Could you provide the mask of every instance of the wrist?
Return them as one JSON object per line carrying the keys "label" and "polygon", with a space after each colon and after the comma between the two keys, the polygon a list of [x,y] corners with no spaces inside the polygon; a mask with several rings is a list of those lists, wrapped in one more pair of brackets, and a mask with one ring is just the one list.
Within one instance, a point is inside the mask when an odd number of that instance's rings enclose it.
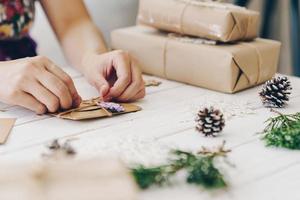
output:
{"label": "wrist", "polygon": [[85,53],[84,53],[82,57],[81,62],[79,66],[79,70],[86,76],[86,75],[91,67],[94,65],[93,60],[95,60],[95,56],[98,55],[96,51],[89,51]]}

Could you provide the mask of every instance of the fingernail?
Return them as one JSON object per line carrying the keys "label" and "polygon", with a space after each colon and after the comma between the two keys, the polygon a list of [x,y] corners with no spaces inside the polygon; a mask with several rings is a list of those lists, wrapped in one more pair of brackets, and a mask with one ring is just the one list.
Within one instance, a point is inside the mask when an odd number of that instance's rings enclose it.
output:
{"label": "fingernail", "polygon": [[78,107],[81,103],[82,102],[82,98],[79,96],[77,96],[74,101],[74,107]]}
{"label": "fingernail", "polygon": [[108,91],[107,86],[103,85],[100,90],[100,93],[103,97],[107,95]]}
{"label": "fingernail", "polygon": [[106,101],[111,101],[113,99],[111,98],[113,97],[107,96],[103,98],[105,102]]}

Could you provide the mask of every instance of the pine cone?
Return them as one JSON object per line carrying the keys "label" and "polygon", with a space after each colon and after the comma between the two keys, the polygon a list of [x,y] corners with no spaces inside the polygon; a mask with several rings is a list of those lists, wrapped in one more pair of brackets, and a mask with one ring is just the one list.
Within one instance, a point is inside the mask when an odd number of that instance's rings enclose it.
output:
{"label": "pine cone", "polygon": [[215,109],[212,107],[208,108],[210,109],[206,108],[204,109],[199,111],[195,120],[197,122],[196,129],[197,130],[202,133],[206,136],[213,136],[213,137],[217,136],[217,133],[221,132],[223,129],[225,125],[225,121],[223,115],[220,111],[220,110]]}
{"label": "pine cone", "polygon": [[291,84],[287,77],[274,77],[274,78],[266,82],[263,87],[262,90],[259,94],[261,98],[264,105],[264,106],[269,107],[281,108],[284,107],[289,100],[289,95],[291,94],[290,90],[292,90]]}

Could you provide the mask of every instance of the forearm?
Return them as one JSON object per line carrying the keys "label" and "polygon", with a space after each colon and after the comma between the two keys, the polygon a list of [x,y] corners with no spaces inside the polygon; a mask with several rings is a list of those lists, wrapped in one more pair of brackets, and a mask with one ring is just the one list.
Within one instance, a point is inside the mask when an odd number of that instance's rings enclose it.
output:
{"label": "forearm", "polygon": [[[93,22],[84,4],[84,0],[39,0],[55,33],[63,49],[66,56],[73,66],[79,69],[85,76],[89,83],[98,89],[100,96],[103,100],[132,101],[145,97],[144,83],[140,71],[136,66],[132,64],[131,59],[128,53],[121,51],[116,51],[105,53],[107,49],[101,33]],[[81,103],[81,99],[77,93],[72,81],[70,77],[66,74],[52,62],[42,57],[38,58],[41,64],[34,64],[27,69],[27,65],[25,72],[29,72],[30,76],[35,70],[30,68],[40,66],[45,73],[43,78],[40,74],[36,77],[24,77],[26,81],[31,80],[35,80],[36,84],[40,89],[32,87],[28,87],[34,94],[38,94],[42,103],[47,102],[51,99],[51,94],[61,97],[60,101],[61,108],[66,109],[71,105],[77,106]],[[37,108],[36,104],[29,106],[24,105],[24,107]],[[53,73],[50,77],[45,77],[52,69]],[[51,82],[51,85],[45,83],[49,78]],[[25,99],[28,91],[24,91],[25,96],[20,98]],[[57,109],[47,109],[54,113]],[[43,95],[41,91],[43,91],[50,94]],[[21,79],[23,88],[24,83],[23,79]],[[17,72],[11,76],[16,77]],[[58,76],[62,80],[57,80]],[[20,87],[20,82],[16,84]],[[54,95],[52,99],[57,99]],[[58,91],[59,88],[64,90]],[[69,100],[73,97],[72,102]],[[56,101],[52,101],[57,105]],[[59,81],[62,84],[58,85]],[[20,71],[24,71],[22,68]]]}
{"label": "forearm", "polygon": [[82,72],[83,72],[85,67],[82,63],[84,59],[84,57],[91,53],[97,53],[101,54],[107,52],[107,48],[105,44],[104,40],[100,31],[91,20],[81,20],[81,21],[68,28],[68,29],[65,33],[61,35],[60,39],[60,43],[68,60],[69,60],[72,65]]}
{"label": "forearm", "polygon": [[101,33],[100,31],[93,22],[84,4],[83,0],[40,0],[41,3],[44,9],[60,43],[67,58],[73,66],[77,68],[83,72],[84,70],[82,63],[83,58],[91,52],[103,53],[107,51],[107,49]]}

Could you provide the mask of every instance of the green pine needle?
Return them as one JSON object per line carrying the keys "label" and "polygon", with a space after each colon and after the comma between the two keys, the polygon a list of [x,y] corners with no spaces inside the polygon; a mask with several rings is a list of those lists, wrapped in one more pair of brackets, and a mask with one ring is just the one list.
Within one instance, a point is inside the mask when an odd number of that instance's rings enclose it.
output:
{"label": "green pine needle", "polygon": [[216,189],[226,187],[227,185],[220,171],[214,166],[212,157],[205,157],[207,158],[202,158],[202,159],[195,162],[188,170],[189,174],[187,178],[187,182],[199,185],[201,185],[206,188],[211,189]]}
{"label": "green pine needle", "polygon": [[267,121],[268,125],[267,126],[264,130],[262,139],[265,141],[267,146],[272,146],[285,148],[292,149],[300,149],[300,112],[293,114],[284,115],[273,110],[272,111],[277,113],[279,114],[277,117],[271,118]]}
{"label": "green pine needle", "polygon": [[168,183],[171,176],[172,175],[175,173],[171,166],[161,166],[157,167],[147,168],[141,165],[141,166],[138,167],[131,170],[137,183],[140,187],[142,189],[146,189],[151,186],[151,185],[156,184],[160,186],[164,185]]}
{"label": "green pine needle", "polygon": [[178,172],[182,170],[186,170],[187,174],[186,182],[192,184],[200,185],[206,188],[211,189],[223,188],[227,186],[223,176],[219,169],[215,167],[214,163],[215,157],[225,156],[230,151],[224,150],[223,146],[216,152],[212,152],[205,149],[197,154],[192,153],[179,150],[172,151],[171,153],[173,158],[169,162],[168,164],[155,167],[146,167],[141,165],[135,168],[131,169],[133,175],[137,183],[141,189],[146,189],[154,185],[163,186],[171,183],[171,178]]}

